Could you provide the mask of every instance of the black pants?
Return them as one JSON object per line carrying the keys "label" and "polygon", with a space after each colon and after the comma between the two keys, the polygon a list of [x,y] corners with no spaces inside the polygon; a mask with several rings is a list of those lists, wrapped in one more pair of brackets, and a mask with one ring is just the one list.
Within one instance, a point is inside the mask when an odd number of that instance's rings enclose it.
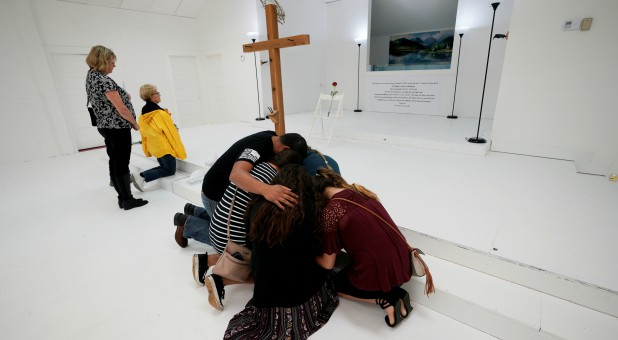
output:
{"label": "black pants", "polygon": [[107,153],[109,157],[109,170],[110,178],[120,198],[124,200],[132,198],[130,187],[126,188],[127,184],[125,182],[129,175],[129,164],[132,145],[131,144],[131,135],[130,128],[116,129],[101,128],[97,130],[104,137]]}

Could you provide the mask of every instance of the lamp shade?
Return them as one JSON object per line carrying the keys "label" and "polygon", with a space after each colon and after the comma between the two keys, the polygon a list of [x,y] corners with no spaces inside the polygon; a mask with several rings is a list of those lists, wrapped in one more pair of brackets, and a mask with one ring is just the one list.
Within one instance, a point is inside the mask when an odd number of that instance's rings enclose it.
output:
{"label": "lamp shade", "polygon": [[456,27],[455,31],[459,33],[464,33],[464,34],[468,32],[470,29],[470,27],[466,26],[458,26],[460,27]]}
{"label": "lamp shade", "polygon": [[246,34],[249,39],[253,40],[258,38],[259,36],[259,32],[247,32]]}
{"label": "lamp shade", "polygon": [[363,44],[365,41],[365,39],[363,38],[355,38],[354,40],[357,45],[359,44]]}

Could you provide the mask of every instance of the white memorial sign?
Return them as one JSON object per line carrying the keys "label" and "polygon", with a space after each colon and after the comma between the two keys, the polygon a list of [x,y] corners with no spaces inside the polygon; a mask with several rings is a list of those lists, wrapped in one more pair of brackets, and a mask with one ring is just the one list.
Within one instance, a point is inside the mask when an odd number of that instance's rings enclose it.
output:
{"label": "white memorial sign", "polygon": [[434,115],[439,114],[439,83],[435,77],[379,77],[371,80],[370,85],[370,111],[402,113],[427,114]]}

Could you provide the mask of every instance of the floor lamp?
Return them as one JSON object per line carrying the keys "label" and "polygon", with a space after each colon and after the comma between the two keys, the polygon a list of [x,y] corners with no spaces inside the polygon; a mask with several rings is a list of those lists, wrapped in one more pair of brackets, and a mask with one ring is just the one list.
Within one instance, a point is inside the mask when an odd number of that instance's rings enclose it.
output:
{"label": "floor lamp", "polygon": [[361,39],[355,39],[355,42],[358,46],[358,55],[357,74],[357,108],[353,111],[356,112],[362,112],[362,111],[359,107],[359,96],[360,68],[360,48],[363,40]]}
{"label": "floor lamp", "polygon": [[481,105],[478,124],[476,137],[472,137],[467,139],[468,142],[473,143],[480,143],[478,144],[486,143],[486,140],[483,138],[479,138],[479,134],[483,107],[484,95],[486,84],[487,74],[492,41],[494,24],[495,18],[496,9],[500,3],[496,2],[491,4],[493,11],[492,25],[491,28],[489,44],[485,75],[483,88],[482,95]]}
{"label": "floor lamp", "polygon": [[459,117],[455,115],[454,114],[454,110],[456,95],[456,94],[458,75],[459,64],[461,52],[462,38],[464,34],[465,33],[460,33],[459,35],[460,39],[458,55],[457,67],[456,72],[456,78],[454,90],[453,102],[452,111],[451,115],[447,116],[447,118],[452,119],[456,119]]}
{"label": "floor lamp", "polygon": [[[258,104],[258,117],[254,120],[262,121],[260,120],[265,120],[265,118],[261,116],[261,106],[260,102],[259,85],[257,67],[257,62],[256,53],[255,51],[253,52],[254,56],[255,73],[256,81],[256,85]],[[257,32],[248,32],[247,35],[252,41],[254,44],[259,34],[258,32]]]}

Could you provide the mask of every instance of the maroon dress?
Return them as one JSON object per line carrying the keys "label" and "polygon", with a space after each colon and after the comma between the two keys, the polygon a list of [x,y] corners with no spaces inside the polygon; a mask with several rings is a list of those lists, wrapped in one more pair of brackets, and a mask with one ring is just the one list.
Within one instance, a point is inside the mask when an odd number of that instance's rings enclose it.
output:
{"label": "maroon dress", "polygon": [[398,229],[394,230],[368,211],[354,204],[335,198],[343,198],[357,203],[377,214],[392,225],[397,226],[379,201],[369,198],[349,189],[345,189],[333,196],[322,212],[323,242],[323,251],[328,254],[339,253],[342,248],[352,257],[353,261],[348,270],[349,281],[357,288],[368,291],[379,291],[386,292],[410,280],[411,276],[410,253],[407,243],[400,238],[401,233]]}

